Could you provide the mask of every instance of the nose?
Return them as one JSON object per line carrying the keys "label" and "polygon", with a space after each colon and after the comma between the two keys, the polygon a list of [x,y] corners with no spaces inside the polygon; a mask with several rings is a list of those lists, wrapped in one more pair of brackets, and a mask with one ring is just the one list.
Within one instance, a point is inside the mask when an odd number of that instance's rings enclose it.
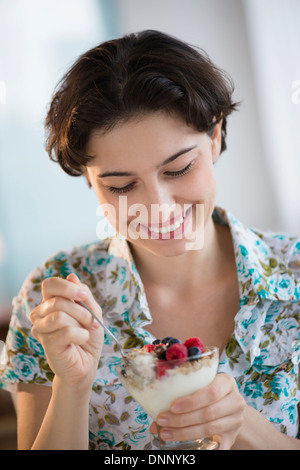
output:
{"label": "nose", "polygon": [[170,190],[170,185],[166,184],[157,181],[146,187],[144,191],[145,191],[144,203],[147,209],[149,216],[151,215],[151,225],[159,224],[170,221],[171,218],[180,214],[181,214],[182,210],[180,206],[176,202],[176,198]]}

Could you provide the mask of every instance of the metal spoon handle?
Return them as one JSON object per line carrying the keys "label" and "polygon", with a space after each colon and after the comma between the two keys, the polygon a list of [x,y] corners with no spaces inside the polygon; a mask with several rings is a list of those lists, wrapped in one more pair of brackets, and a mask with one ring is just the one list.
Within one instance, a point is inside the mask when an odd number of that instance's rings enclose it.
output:
{"label": "metal spoon handle", "polygon": [[111,337],[115,342],[117,344],[118,348],[123,356],[124,356],[123,350],[121,345],[118,340],[114,335],[104,324],[94,313],[84,302],[79,302],[79,303],[82,307],[86,308],[93,317],[105,330]]}

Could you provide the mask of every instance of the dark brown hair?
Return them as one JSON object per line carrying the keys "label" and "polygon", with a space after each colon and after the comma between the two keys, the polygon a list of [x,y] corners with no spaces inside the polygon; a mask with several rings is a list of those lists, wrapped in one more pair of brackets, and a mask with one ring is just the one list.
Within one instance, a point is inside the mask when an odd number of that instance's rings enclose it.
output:
{"label": "dark brown hair", "polygon": [[46,149],[51,159],[58,162],[65,172],[73,176],[79,176],[85,173],[85,167],[92,157],[88,156],[85,151],[88,140],[93,130],[100,129],[106,131],[112,128],[116,123],[123,122],[137,115],[163,110],[169,113],[179,113],[186,123],[201,132],[211,133],[216,122],[222,119],[222,151],[226,149],[226,131],[227,117],[238,105],[232,101],[233,84],[229,76],[213,64],[205,52],[159,31],[147,30],[103,43],[83,54],[61,80],[50,104],[45,124],[47,134]]}

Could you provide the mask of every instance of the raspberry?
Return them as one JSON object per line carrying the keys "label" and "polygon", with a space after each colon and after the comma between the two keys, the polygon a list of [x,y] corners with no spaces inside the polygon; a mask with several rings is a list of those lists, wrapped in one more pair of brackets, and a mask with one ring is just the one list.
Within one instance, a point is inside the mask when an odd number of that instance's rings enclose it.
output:
{"label": "raspberry", "polygon": [[155,345],[151,344],[147,344],[145,345],[144,345],[142,349],[148,352],[150,352],[154,350],[155,349]]}
{"label": "raspberry", "polygon": [[196,347],[200,349],[202,353],[203,353],[205,349],[203,344],[199,338],[197,337],[191,337],[184,341],[184,344],[187,348],[188,349],[192,347]]}
{"label": "raspberry", "polygon": [[168,349],[166,353],[166,359],[170,361],[171,360],[176,360],[180,363],[184,362],[188,355],[188,351],[187,348],[184,344],[180,343],[173,343]]}
{"label": "raspberry", "polygon": [[167,370],[170,369],[170,365],[164,360],[158,360],[157,363],[157,377],[159,378],[164,376],[165,375]]}

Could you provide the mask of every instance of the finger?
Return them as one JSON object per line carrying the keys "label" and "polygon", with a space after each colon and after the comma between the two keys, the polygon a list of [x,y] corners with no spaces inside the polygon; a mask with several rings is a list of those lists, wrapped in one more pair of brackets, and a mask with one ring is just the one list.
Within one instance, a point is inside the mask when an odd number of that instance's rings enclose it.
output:
{"label": "finger", "polygon": [[230,376],[226,374],[218,374],[212,383],[196,392],[193,394],[181,398],[174,401],[171,405],[170,410],[174,413],[185,413],[193,411],[203,407],[206,407],[220,400],[232,391],[232,389],[237,387],[234,379]]}
{"label": "finger", "polygon": [[83,284],[75,273],[71,273],[71,274],[67,276],[67,280],[77,285],[84,292],[86,292],[86,297],[84,298],[84,302],[87,306],[89,308],[93,311],[93,313],[97,315],[101,320],[102,316],[102,312],[101,308],[97,302],[95,300],[88,287],[84,284]]}
{"label": "finger", "polygon": [[44,301],[54,297],[64,297],[70,300],[77,301],[81,301],[85,299],[87,295],[87,289],[83,288],[83,284],[78,285],[73,282],[70,282],[66,279],[55,277],[51,277],[45,279],[42,283],[41,288]]}
{"label": "finger", "polygon": [[39,320],[35,322],[32,328],[32,334],[36,339],[40,339],[42,335],[51,334],[49,333],[54,333],[67,327],[83,328],[79,324],[76,320],[69,315],[64,312],[55,312],[49,315],[39,319]]}
{"label": "finger", "polygon": [[240,412],[236,414],[232,415],[221,418],[212,422],[179,428],[164,427],[160,429],[160,435],[163,440],[168,441],[181,441],[197,439],[203,438],[209,436],[218,435],[218,436],[235,431],[237,429],[241,426],[241,419]]}
{"label": "finger", "polygon": [[207,406],[185,413],[180,413],[164,412],[157,416],[157,423],[159,426],[178,427],[184,427],[211,422],[238,412],[242,412],[244,408],[244,399],[237,397],[233,400],[232,394],[228,394],[222,399]]}
{"label": "finger", "polygon": [[65,326],[65,327],[52,333],[46,334],[41,335],[41,345],[47,345],[46,349],[48,354],[57,353],[63,350],[70,345],[82,345],[88,342],[89,338],[89,334],[88,330],[79,327],[69,326]]}
{"label": "finger", "polygon": [[93,319],[87,309],[76,303],[62,297],[52,297],[31,312],[30,317],[33,324],[35,325],[37,321],[44,319],[44,323],[47,332],[53,331],[60,328],[66,324],[77,326],[82,326],[89,329],[93,323]]}

